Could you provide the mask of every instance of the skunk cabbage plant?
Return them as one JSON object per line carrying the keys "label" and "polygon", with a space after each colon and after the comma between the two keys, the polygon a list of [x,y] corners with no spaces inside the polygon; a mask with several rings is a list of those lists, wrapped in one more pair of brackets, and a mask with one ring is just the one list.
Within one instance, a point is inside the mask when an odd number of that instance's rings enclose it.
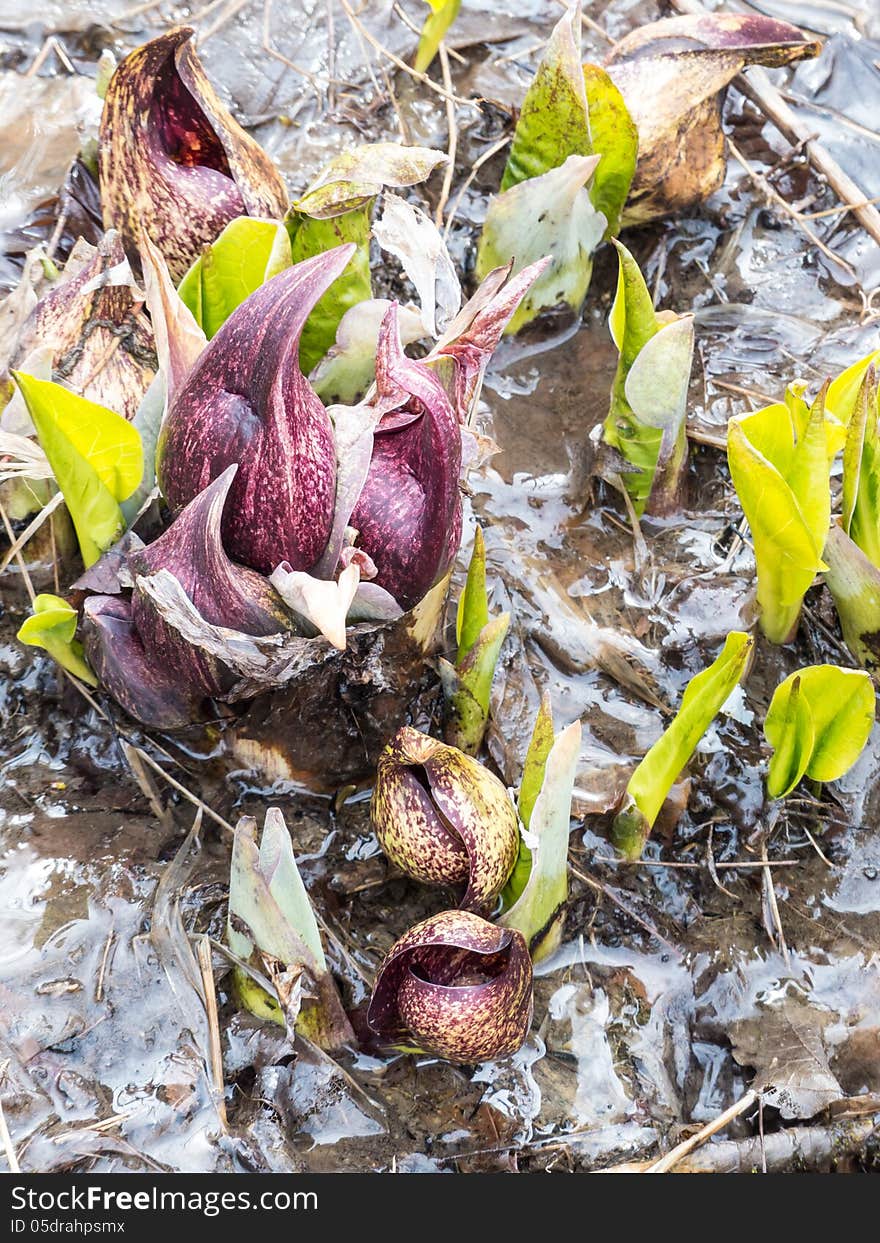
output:
{"label": "skunk cabbage plant", "polygon": [[874,723],[876,702],[873,684],[868,673],[825,664],[806,667],[793,673],[777,686],[766,715],[764,733],[773,750],[767,776],[767,792],[773,798],[785,798],[805,776],[817,782],[833,781],[844,775],[855,763],[864,749]]}
{"label": "skunk cabbage plant", "polygon": [[676,212],[705,199],[722,184],[725,169],[724,136],[721,124],[721,109],[726,87],[746,65],[758,64],[776,67],[817,55],[822,44],[807,39],[795,26],[760,14],[731,14],[709,12],[666,19],[642,25],[616,43],[604,66],[619,90],[638,131],[638,161],[623,224],[643,223]]}
{"label": "skunk cabbage plant", "polygon": [[836,420],[827,421],[825,410],[826,385],[809,408],[794,386],[788,390],[785,401],[730,420],[728,426],[728,460],[732,479],[750,527],[757,569],[757,592],[761,628],[771,643],[787,643],[796,631],[804,596],[818,572],[826,568],[822,556],[830,525],[830,464],[839,445],[842,429]]}
{"label": "skunk cabbage plant", "polygon": [[348,262],[355,248],[347,245],[290,268],[260,287],[234,312],[204,350],[169,408],[159,441],[156,466],[159,485],[173,512],[177,513],[232,463],[238,466],[223,536],[230,555],[268,575],[283,560],[298,570],[309,570],[318,562],[331,534],[335,491],[335,452],[331,419],[300,369],[297,351],[301,330],[314,304]]}
{"label": "skunk cabbage plant", "polygon": [[484,277],[492,268],[514,260],[516,272],[546,254],[552,260],[512,319],[507,330],[515,332],[546,308],[565,305],[578,314],[586,296],[592,272],[592,254],[604,237],[616,232],[636,160],[637,134],[619,92],[601,67],[580,64],[580,8],[578,3],[556,25],[521,109],[499,195],[490,202],[478,249],[477,274]]}
{"label": "skunk cabbage plant", "polygon": [[119,64],[106,90],[99,142],[99,176],[105,227],[118,229],[128,252],[135,255],[144,234],[161,250],[174,280],[182,278],[206,244],[213,242],[232,218],[245,215],[280,219],[289,205],[284,184],[272,161],[231,116],[216,95],[192,46],[193,29],[180,26],[136,49]]}
{"label": "skunk cabbage plant", "polygon": [[621,479],[639,516],[648,508],[653,512],[662,512],[675,506],[687,453],[686,408],[694,345],[693,315],[676,316],[673,312],[656,312],[639,267],[627,248],[615,241],[619,262],[617,290],[608,325],[620,356],[611,394],[610,409],[603,428],[604,441],[624,459]]}
{"label": "skunk cabbage plant", "polygon": [[527,1036],[533,1011],[532,964],[524,938],[518,931],[494,926],[473,913],[460,910],[442,912],[416,925],[394,944],[379,970],[368,1012],[368,1024],[382,1043],[414,1052],[425,1052],[459,1062],[472,1063],[502,1057],[518,1051]]}
{"label": "skunk cabbage plant", "polygon": [[468,884],[460,905],[465,909],[482,909],[502,890],[516,862],[519,837],[517,815],[508,793],[498,778],[473,758],[410,727],[402,727],[379,759],[371,807],[371,820],[381,846],[389,858],[411,877],[428,884]]}
{"label": "skunk cabbage plant", "polygon": [[638,765],[627,786],[625,803],[612,824],[612,842],[624,858],[631,861],[638,860],[664,802],[675,781],[687,764],[708,727],[746,672],[754,645],[754,638],[743,632],[730,632],[722,650],[712,665],[692,678],[685,690],[676,716]]}
{"label": "skunk cabbage plant", "polygon": [[510,623],[510,613],[502,613],[490,619],[486,583],[486,555],[482,530],[478,525],[475,530],[473,550],[465,587],[458,604],[456,623],[457,654],[455,664],[441,658],[439,668],[447,704],[446,741],[473,756],[479,750],[488,724],[491,687],[500,651]]}

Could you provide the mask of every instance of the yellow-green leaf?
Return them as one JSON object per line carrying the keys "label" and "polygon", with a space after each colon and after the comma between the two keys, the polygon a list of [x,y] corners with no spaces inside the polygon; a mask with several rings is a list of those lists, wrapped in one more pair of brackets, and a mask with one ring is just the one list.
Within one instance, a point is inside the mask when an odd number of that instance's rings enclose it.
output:
{"label": "yellow-green leaf", "polygon": [[[525,830],[529,828],[534,807],[544,781],[547,760],[554,743],[554,728],[550,692],[544,692],[536,717],[524,764],[517,803],[519,819]],[[517,862],[501,894],[505,911],[513,906],[524,890],[531,871],[532,853],[521,834]]]}
{"label": "yellow-green leaf", "polygon": [[746,632],[730,632],[722,650],[713,663],[690,681],[684,693],[676,716],[638,765],[627,786],[627,794],[630,802],[612,826],[612,841],[629,858],[638,858],[644,843],[632,835],[632,804],[637,810],[637,818],[647,831],[652,827],[674,782],[687,764],[708,727],[746,671],[754,641]]}
{"label": "yellow-green leaf", "polygon": [[875,720],[875,691],[868,672],[824,664],[806,667],[792,674],[777,687],[768,710],[764,728],[765,735],[775,751],[768,770],[767,788],[771,797],[785,797],[804,775],[820,782],[835,781],[850,769],[863,751]]}
{"label": "yellow-green leaf", "polygon": [[245,216],[230,221],[216,241],[206,247],[180,282],[177,292],[207,336],[210,340],[236,308],[261,285],[292,264],[290,240],[284,223]]}
{"label": "yellow-green leaf", "polygon": [[536,841],[529,876],[521,895],[499,921],[503,926],[518,929],[524,936],[534,959],[538,961],[552,953],[559,944],[565,905],[568,895],[568,852],[572,796],[581,742],[581,724],[576,720],[558,735],[546,759],[542,784],[530,818],[530,832]]}
{"label": "yellow-green leaf", "polygon": [[441,42],[457,16],[461,5],[461,0],[426,0],[431,10],[423,25],[413,67],[418,72],[424,73],[434,60]]}
{"label": "yellow-green leaf", "polygon": [[456,638],[458,646],[457,664],[461,663],[470,651],[484,627],[489,622],[485,545],[482,528],[477,524],[474,535],[474,545],[465,586],[458,603],[456,622]]}
{"label": "yellow-green leaf", "polygon": [[143,476],[143,447],[137,430],[121,416],[50,381],[41,381],[18,371],[13,375],[23,395],[41,443],[74,524],[85,565],[92,565],[123,531],[124,522],[120,506],[137,488]]}
{"label": "yellow-green leaf", "polygon": [[[728,428],[728,460],[732,479],[751,530],[757,569],[757,597],[761,612],[761,628],[772,643],[787,642],[797,624],[803,599],[816,574],[825,568],[820,555],[828,531],[819,531],[825,504],[821,494],[829,491],[827,455],[817,453],[815,439],[804,445],[795,477],[801,496],[816,498],[806,517],[792,488],[777,466],[760,452],[751,437],[755,423],[755,415],[730,420]],[[792,475],[798,455],[793,449],[783,464]],[[760,442],[767,446],[770,440],[766,437]]]}
{"label": "yellow-green leaf", "polygon": [[53,595],[41,594],[34,599],[32,606],[33,612],[22,624],[17,633],[20,642],[43,649],[64,668],[90,686],[97,686],[98,681],[85,659],[81,643],[76,639],[77,613],[64,599]]}

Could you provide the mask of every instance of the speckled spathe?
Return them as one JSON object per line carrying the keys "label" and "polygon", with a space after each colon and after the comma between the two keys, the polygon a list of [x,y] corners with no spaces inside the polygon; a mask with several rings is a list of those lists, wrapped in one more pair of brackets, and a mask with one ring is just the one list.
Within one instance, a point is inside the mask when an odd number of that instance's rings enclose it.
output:
{"label": "speckled spathe", "polygon": [[288,195],[277,168],[260,146],[238,124],[217,97],[192,46],[193,29],[180,26],[136,49],[119,64],[107,88],[99,135],[99,178],[105,228],[118,228],[126,247],[134,258],[143,230],[159,248],[175,281],[180,280],[205,245],[215,240],[229,220],[243,214],[280,219],[288,208]]}
{"label": "speckled spathe", "polygon": [[397,394],[397,405],[375,428],[371,461],[363,488],[349,522],[359,532],[358,545],[373,559],[378,571],[376,580],[405,610],[414,606],[449,569],[460,544],[462,517],[460,485],[462,453],[458,414],[439,380],[426,364],[407,358],[399,336],[396,302],[391,304],[383,323],[377,351],[377,383],[380,393]]}
{"label": "speckled spathe", "polygon": [[224,516],[223,538],[230,555],[243,564],[268,575],[284,560],[295,570],[310,571],[324,552],[331,531],[336,488],[336,453],[332,426],[327,412],[300,369],[298,355],[299,334],[315,303],[342,271],[356,248],[346,244],[289,268],[259,288],[237,308],[207,346],[174,399],[162,428],[157,451],[157,476],[161,490],[173,511],[178,512],[231,464],[239,464]]}
{"label": "speckled spathe", "polygon": [[519,932],[494,926],[471,912],[448,910],[419,923],[395,943],[379,971],[368,1013],[368,1024],[382,1040],[392,1044],[417,1045],[421,1050],[455,1061],[472,1063],[510,1055],[523,1044],[531,1023],[533,1004],[531,961],[525,941]]}
{"label": "speckled spathe", "polygon": [[412,728],[402,727],[379,759],[371,807],[371,819],[379,841],[387,856],[409,875],[427,884],[452,884],[468,881],[461,907],[468,909],[484,908],[503,888],[516,862],[519,845],[518,817],[507,791],[498,778],[476,760]]}

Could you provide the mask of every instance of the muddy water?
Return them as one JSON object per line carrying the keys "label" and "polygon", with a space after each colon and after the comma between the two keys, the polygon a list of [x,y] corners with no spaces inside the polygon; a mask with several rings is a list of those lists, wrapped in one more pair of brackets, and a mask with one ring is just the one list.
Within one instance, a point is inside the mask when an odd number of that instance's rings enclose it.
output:
{"label": "muddy water", "polygon": [[[534,1032],[516,1058],[471,1069],[424,1059],[329,1058],[237,1013],[228,999],[225,959],[214,953],[224,1028],[225,1117],[212,1086],[205,1014],[191,959],[190,934],[223,937],[229,833],[207,818],[195,843],[187,839],[194,808],[157,777],[152,802],[132,780],[119,747],[127,736],[226,821],[282,806],[314,901],[327,927],[329,956],[351,1007],[362,1005],[383,952],[412,922],[455,899],[416,887],[389,869],[371,833],[363,794],[339,808],[287,787],[262,788],[223,763],[222,738],[145,738],[76,699],[48,663],[14,644],[15,616],[3,619],[0,742],[0,972],[4,1109],[24,1169],[588,1169],[643,1156],[730,1105],[759,1074],[775,1083],[762,1119],[767,1133],[880,1089],[880,852],[877,841],[880,730],[848,778],[773,820],[764,804],[760,723],[776,681],[800,664],[826,659],[847,663],[826,597],[816,588],[797,643],[782,651],[762,646],[748,685],[702,741],[677,829],[658,832],[640,868],[610,863],[606,813],[692,675],[709,660],[727,631],[751,623],[754,563],[734,534],[740,516],[716,442],[728,418],[798,375],[814,383],[880,342],[869,304],[877,254],[846,218],[822,217],[812,227],[857,269],[856,280],[822,257],[732,161],[725,186],[700,213],[628,237],[664,307],[696,310],[699,349],[692,390],[693,445],[683,511],[634,535],[617,497],[596,477],[592,430],[604,416],[615,358],[606,327],[614,264],[600,256],[584,321],[503,349],[484,388],[483,425],[502,450],[473,482],[472,514],[484,525],[498,604],[511,607],[514,621],[496,687],[490,753],[506,779],[515,783],[536,703],[549,687],[558,722],[582,718],[585,741],[577,783],[572,895],[564,946],[538,973]],[[272,47],[315,77],[308,79],[262,47],[263,5],[210,7],[200,25],[209,71],[299,189],[336,146],[381,134],[446,145],[443,104],[397,75],[396,107],[380,106],[362,45],[340,10],[328,40],[324,3],[303,6],[302,24],[271,23]],[[19,79],[54,32],[76,71],[89,74],[101,49],[123,50],[190,12],[169,3],[127,19],[107,4],[40,4],[26,26],[0,2],[4,103],[29,126],[4,154],[2,215],[10,279],[25,248],[55,229],[54,194],[77,144],[75,111],[90,101],[52,47],[28,86]],[[490,3],[466,5],[455,31],[467,63],[455,67],[456,87],[497,101],[479,116],[460,108],[458,186],[474,161],[501,133],[558,6],[534,0],[506,19]],[[786,165],[787,144],[734,92],[725,117],[739,147],[788,199],[816,212],[835,202],[798,160]],[[463,196],[449,245],[466,270],[500,155]],[[401,56],[414,39],[385,5],[366,5],[367,29]],[[655,9],[623,2],[590,10],[615,38]],[[784,939],[780,940],[760,859],[765,840]],[[816,5],[815,29],[843,40],[853,34]],[[746,1113],[730,1134],[753,1134],[757,1120]],[[497,43],[478,45],[490,11]],[[815,78],[791,84],[805,99]]]}

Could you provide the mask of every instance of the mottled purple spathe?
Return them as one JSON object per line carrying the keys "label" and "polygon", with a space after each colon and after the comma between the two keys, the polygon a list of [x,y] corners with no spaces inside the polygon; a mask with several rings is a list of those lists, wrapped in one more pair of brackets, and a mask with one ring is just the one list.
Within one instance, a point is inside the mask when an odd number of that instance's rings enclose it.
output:
{"label": "mottled purple spathe", "polygon": [[178,27],[134,50],[121,62],[108,85],[99,134],[99,176],[105,228],[117,227],[132,258],[146,233],[162,252],[174,280],[179,280],[207,243],[211,243],[231,220],[243,214],[272,218],[283,217],[289,199],[277,168],[255,140],[240,127],[216,95],[194,50],[192,28]]}
{"label": "mottled purple spathe", "polygon": [[135,584],[131,597],[99,595],[88,598],[84,607],[85,645],[90,661],[104,686],[132,717],[153,728],[176,729],[206,716],[210,699],[227,693],[238,678],[221,660],[185,639],[159,610],[140,582],[161,570],[172,574],[206,623],[256,637],[276,634],[290,626],[280,600],[266,578],[231,561],[223,549],[220,532],[224,506],[237,471],[234,464],[194,499],[158,540],[127,555],[127,568]]}
{"label": "mottled purple spathe", "polygon": [[200,688],[184,684],[152,654],[148,654],[132,624],[130,601],[120,596],[92,596],[85,601],[83,612],[83,641],[88,660],[106,691],[135,719],[150,728],[179,729],[203,717],[204,695]]}
{"label": "mottled purple spathe", "polygon": [[131,603],[132,624],[145,648],[158,665],[176,676],[182,684],[200,689],[204,695],[215,696],[227,691],[234,678],[219,661],[189,643],[161,616],[151,598],[137,586],[137,579],[165,569],[173,574],[201,616],[211,625],[221,626],[253,636],[267,636],[287,628],[282,603],[267,580],[257,572],[234,563],[225,553],[220,532],[225,506],[238,469],[233,464],[197,496],[155,542],[129,556],[128,563],[135,585]]}
{"label": "mottled purple spathe", "polygon": [[397,323],[397,304],[392,304],[383,323],[377,350],[377,383],[380,393],[399,393],[400,407],[382,419],[376,428],[371,462],[364,486],[349,523],[359,532],[357,543],[373,560],[377,568],[377,581],[405,610],[416,604],[451,566],[460,542],[462,516],[460,486],[462,451],[458,416],[443,386],[428,365],[408,359],[402,348]]}
{"label": "mottled purple spathe", "polygon": [[532,965],[524,938],[517,930],[498,928],[470,912],[446,911],[420,922],[395,943],[379,970],[368,1012],[368,1025],[382,1040],[392,1044],[416,1047],[455,1061],[472,1063],[508,1055],[520,1048],[528,1032],[532,1014]]}
{"label": "mottled purple spathe", "polygon": [[336,482],[335,446],[330,418],[299,367],[298,352],[300,333],[314,305],[344,269],[355,249],[347,244],[296,265],[270,280],[240,305],[208,345],[173,402],[163,427],[158,447],[157,474],[162,492],[174,512],[178,512],[234,462],[239,465],[223,520],[223,541],[232,558],[267,575],[286,559],[294,570],[310,571],[325,550],[332,524]]}

